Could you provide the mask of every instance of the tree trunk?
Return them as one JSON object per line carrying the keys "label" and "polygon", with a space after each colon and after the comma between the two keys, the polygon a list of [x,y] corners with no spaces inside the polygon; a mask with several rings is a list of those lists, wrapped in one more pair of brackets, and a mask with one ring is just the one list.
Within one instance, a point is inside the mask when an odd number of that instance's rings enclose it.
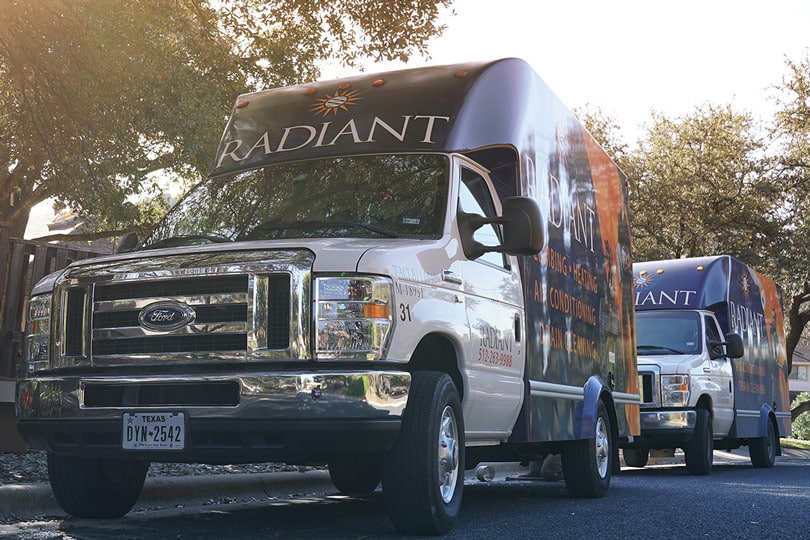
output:
{"label": "tree trunk", "polygon": [[791,298],[791,303],[788,310],[788,322],[789,330],[786,336],[786,348],[788,367],[788,374],[792,369],[792,361],[793,353],[801,337],[805,327],[810,321],[810,310],[802,309],[804,304],[810,301],[810,282],[804,282],[802,290]]}
{"label": "tree trunk", "polygon": [[796,407],[791,409],[791,422],[795,421],[798,416],[805,412],[810,411],[810,400],[799,403]]}

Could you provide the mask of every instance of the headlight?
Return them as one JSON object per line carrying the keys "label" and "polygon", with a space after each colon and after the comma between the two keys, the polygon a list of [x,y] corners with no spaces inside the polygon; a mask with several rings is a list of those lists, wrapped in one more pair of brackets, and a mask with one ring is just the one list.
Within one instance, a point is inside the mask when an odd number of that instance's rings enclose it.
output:
{"label": "headlight", "polygon": [[689,375],[661,375],[662,406],[676,406],[683,407],[688,405],[689,399]]}
{"label": "headlight", "polygon": [[322,359],[357,359],[376,360],[382,357],[389,333],[392,326],[392,283],[387,278],[370,277],[320,277],[315,279],[315,299],[316,357]]}
{"label": "headlight", "polygon": [[47,368],[49,360],[50,342],[51,296],[44,295],[33,297],[29,300],[26,324],[25,356],[28,366],[28,371],[32,372]]}

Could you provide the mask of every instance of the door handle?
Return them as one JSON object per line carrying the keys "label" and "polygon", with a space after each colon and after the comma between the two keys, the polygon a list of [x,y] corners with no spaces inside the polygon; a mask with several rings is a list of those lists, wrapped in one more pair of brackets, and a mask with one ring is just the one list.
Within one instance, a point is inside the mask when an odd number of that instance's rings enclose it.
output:
{"label": "door handle", "polygon": [[450,270],[442,270],[442,280],[446,282],[457,284],[462,284],[462,279],[460,275]]}

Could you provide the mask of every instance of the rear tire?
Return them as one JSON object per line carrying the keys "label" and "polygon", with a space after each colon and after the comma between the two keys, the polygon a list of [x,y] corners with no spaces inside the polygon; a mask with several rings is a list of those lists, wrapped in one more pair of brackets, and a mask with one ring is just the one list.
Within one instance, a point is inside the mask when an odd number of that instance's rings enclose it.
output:
{"label": "rear tire", "polygon": [[47,458],[50,483],[56,500],[68,514],[81,518],[118,518],[128,513],[136,503],[142,490],[149,464],[145,462],[132,460],[109,460],[60,456],[49,452]]}
{"label": "rear tire", "polygon": [[754,439],[749,445],[749,456],[752,463],[755,468],[770,468],[775,466],[777,446],[776,431],[771,420],[768,419],[765,437]]}
{"label": "rear tire", "polygon": [[595,435],[592,439],[574,441],[562,454],[563,475],[568,492],[574,497],[587,498],[595,498],[602,497],[607,491],[610,483],[612,469],[611,458],[615,453],[611,451],[612,431],[609,417],[604,405],[601,400],[598,407],[595,430]]}
{"label": "rear tire", "polygon": [[382,472],[380,459],[375,456],[364,456],[360,458],[355,458],[346,460],[336,461],[329,464],[329,474],[334,485],[342,494],[359,495],[367,495],[373,492],[380,483]]}
{"label": "rear tire", "polygon": [[413,376],[407,405],[403,414],[401,430],[393,448],[383,459],[383,495],[390,519],[399,533],[430,535],[443,534],[450,530],[460,510],[464,481],[465,459],[463,415],[458,391],[449,376],[440,372],[415,372]]}
{"label": "rear tire", "polygon": [[648,462],[650,453],[648,449],[644,448],[624,448],[622,451],[625,464],[630,467],[639,468],[645,467]]}
{"label": "rear tire", "polygon": [[713,432],[711,418],[709,411],[700,408],[697,412],[696,424],[692,439],[684,449],[685,459],[688,472],[692,475],[710,475],[713,463]]}

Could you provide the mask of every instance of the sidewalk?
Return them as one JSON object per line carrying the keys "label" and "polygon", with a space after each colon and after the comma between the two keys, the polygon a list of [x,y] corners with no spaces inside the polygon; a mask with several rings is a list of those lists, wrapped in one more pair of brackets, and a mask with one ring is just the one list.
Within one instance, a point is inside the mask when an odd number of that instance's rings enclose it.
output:
{"label": "sidewalk", "polygon": [[[731,451],[721,450],[715,450],[713,464],[718,465],[723,464],[750,463],[750,458],[747,447],[742,447]],[[683,452],[679,450],[672,455],[656,455],[655,451],[651,452],[650,458],[647,466],[662,466],[685,465]],[[776,461],[776,467],[781,462],[795,461],[798,460],[807,461],[810,465],[810,450],[782,447],[782,456],[777,456]],[[621,466],[625,467],[623,461]]]}

